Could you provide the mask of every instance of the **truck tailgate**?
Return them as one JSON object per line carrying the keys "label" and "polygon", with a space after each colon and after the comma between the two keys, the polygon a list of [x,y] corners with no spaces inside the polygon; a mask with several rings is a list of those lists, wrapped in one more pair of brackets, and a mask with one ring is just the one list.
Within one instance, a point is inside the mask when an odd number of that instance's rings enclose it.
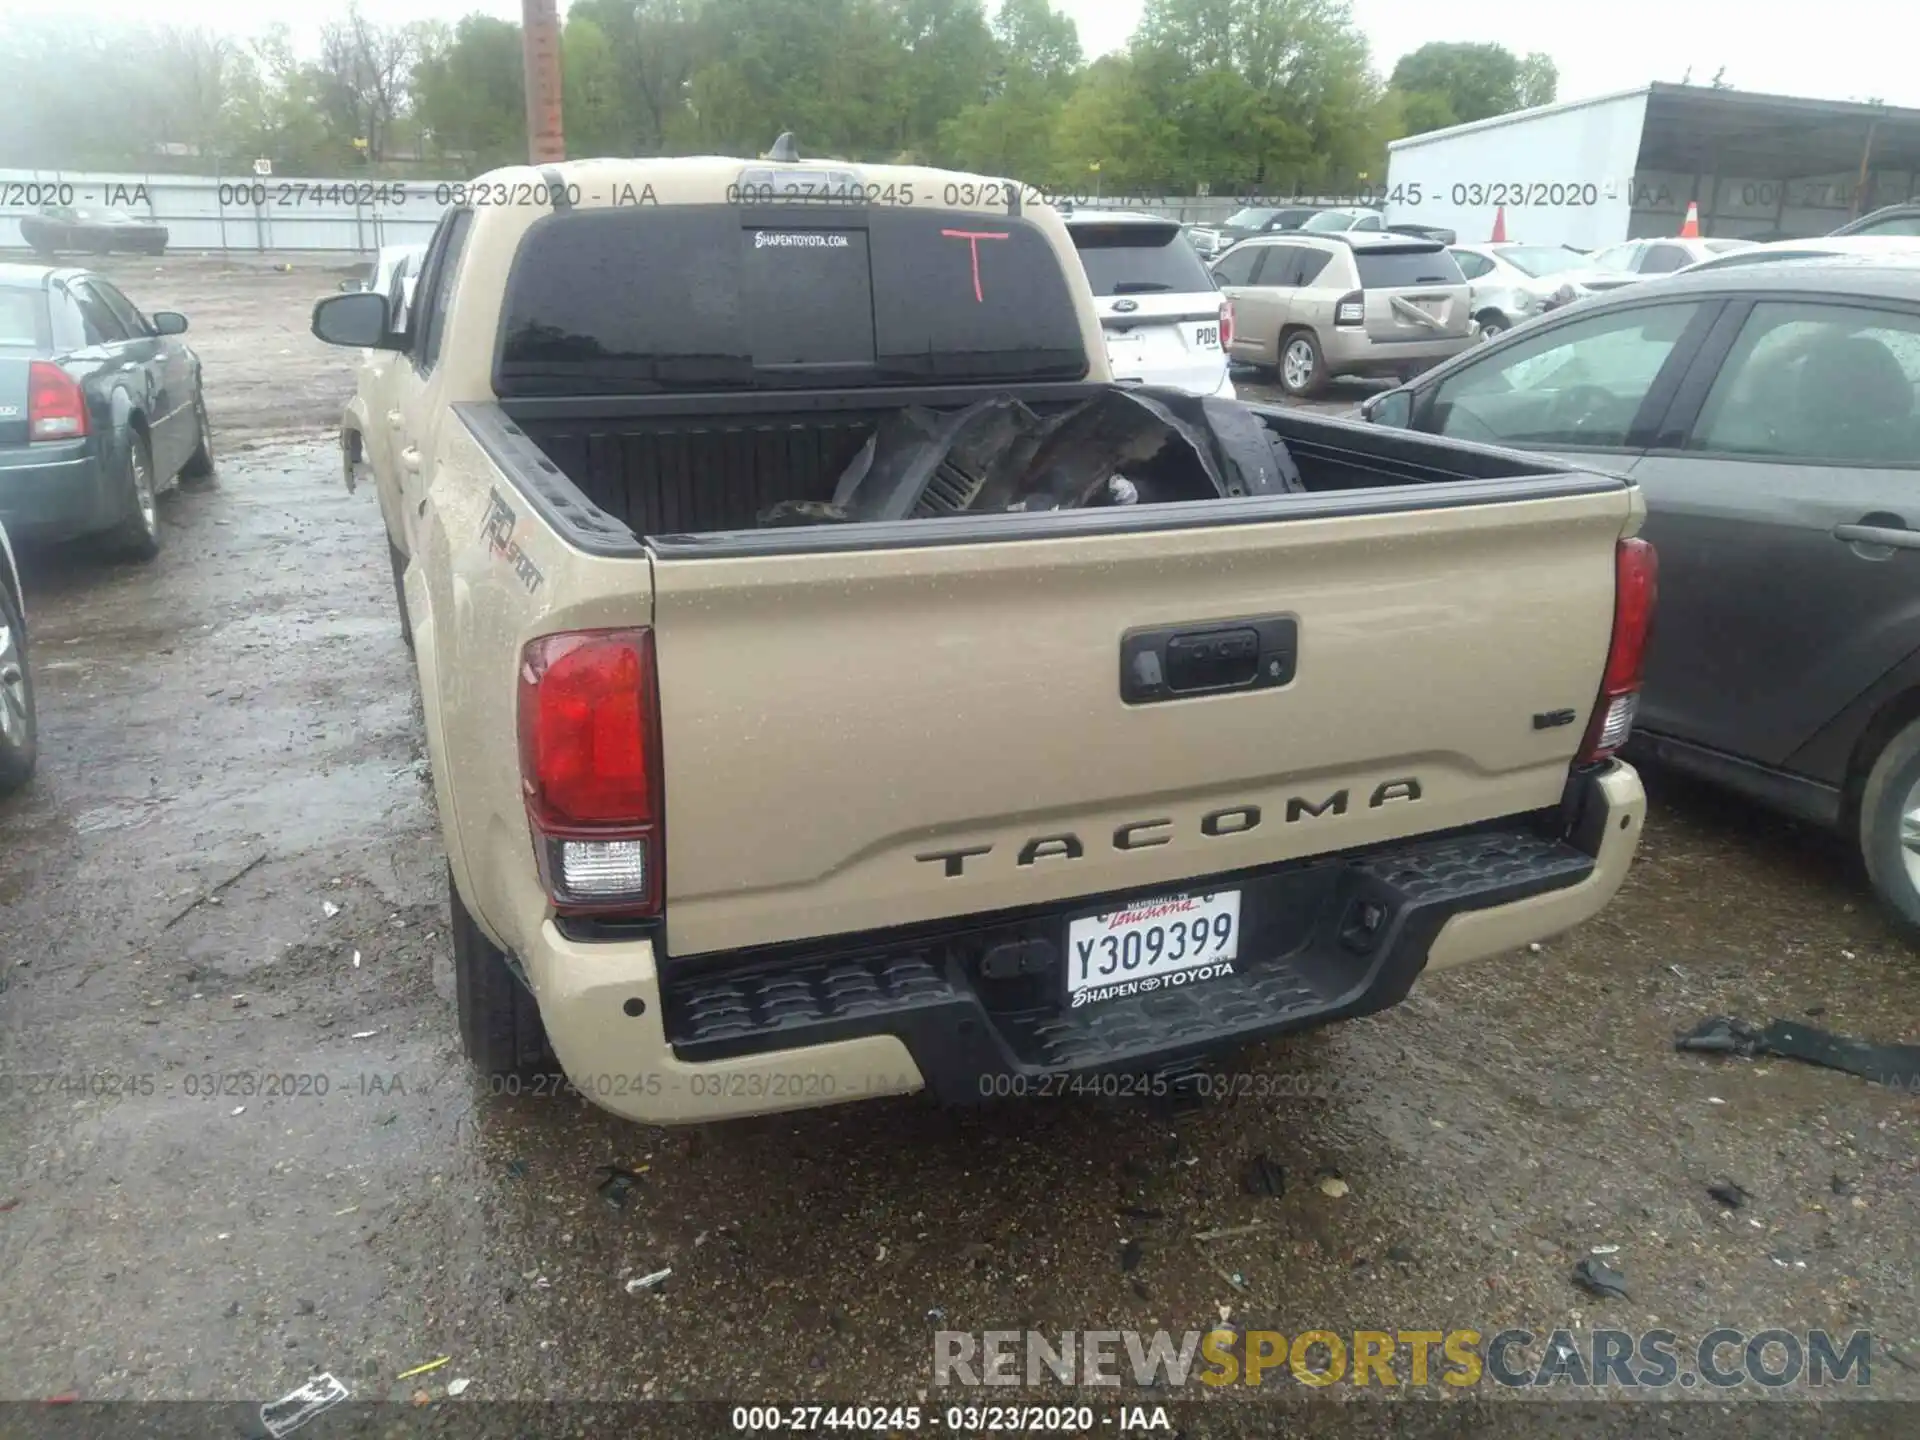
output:
{"label": "truck tailgate", "polygon": [[[653,575],[666,808],[667,950],[681,956],[1113,894],[1148,899],[1181,881],[1549,807],[1558,800],[1600,682],[1610,636],[1615,544],[1630,522],[1629,490],[1591,482],[1531,497],[1460,504],[1468,487],[1426,486],[1402,508],[1383,508],[1383,493],[1280,521],[881,548],[730,554],[725,545],[657,543]],[[1292,678],[1253,689],[1129,702],[1122,694],[1122,639],[1141,629],[1187,632],[1245,619],[1263,647],[1293,624]]]}

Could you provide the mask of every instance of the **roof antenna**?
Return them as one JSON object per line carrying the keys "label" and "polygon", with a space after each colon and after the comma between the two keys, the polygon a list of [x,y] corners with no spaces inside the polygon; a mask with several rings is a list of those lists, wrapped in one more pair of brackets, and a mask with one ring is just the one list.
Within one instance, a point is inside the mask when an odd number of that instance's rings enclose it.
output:
{"label": "roof antenna", "polygon": [[801,158],[795,139],[791,131],[783,131],[775,141],[768,154],[769,159],[781,162],[798,162]]}

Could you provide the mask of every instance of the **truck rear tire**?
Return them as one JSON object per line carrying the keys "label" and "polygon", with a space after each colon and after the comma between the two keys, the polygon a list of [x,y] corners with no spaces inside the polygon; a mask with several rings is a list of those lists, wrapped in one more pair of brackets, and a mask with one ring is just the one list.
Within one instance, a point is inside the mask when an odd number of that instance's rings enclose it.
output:
{"label": "truck rear tire", "polygon": [[505,954],[485,938],[463,902],[449,870],[448,885],[452,924],[455,992],[463,1047],[471,1063],[484,1077],[519,1076],[558,1070],[534,997],[513,970]]}
{"label": "truck rear tire", "polygon": [[1871,885],[1893,924],[1908,942],[1920,948],[1920,721],[1912,722],[1892,737],[1871,766],[1861,797],[1857,839]]}

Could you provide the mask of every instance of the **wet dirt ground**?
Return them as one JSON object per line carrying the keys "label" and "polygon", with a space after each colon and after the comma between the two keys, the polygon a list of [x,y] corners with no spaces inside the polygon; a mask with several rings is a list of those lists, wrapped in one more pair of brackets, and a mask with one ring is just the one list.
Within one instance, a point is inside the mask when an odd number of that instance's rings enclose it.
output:
{"label": "wet dirt ground", "polygon": [[[1622,895],[1599,919],[1544,946],[1429,980],[1399,1009],[1234,1059],[1245,1093],[1193,1107],[1060,1098],[958,1114],[900,1100],[670,1132],[627,1125],[566,1094],[492,1095],[464,1066],[453,1018],[444,877],[409,656],[399,640],[374,496],[344,491],[332,435],[352,362],[306,336],[306,308],[339,274],[170,260],[114,267],[142,307],[185,309],[204,355],[221,468],[213,490],[163,497],[164,554],[145,568],[99,563],[72,549],[26,557],[43,749],[40,776],[0,817],[0,1398],[268,1400],[327,1370],[362,1400],[693,1399],[777,1403],[949,1403],[931,1384],[935,1330],[1200,1330],[1223,1318],[1257,1331],[1672,1329],[1686,1348],[1713,1329],[1874,1332],[1870,1385],[1828,1409],[1734,1406],[1740,1433],[1915,1433],[1920,1372],[1920,1100],[1834,1071],[1675,1054],[1671,1035],[1708,1014],[1793,1017],[1886,1041],[1920,1037],[1920,959],[1886,928],[1848,857],[1826,838],[1711,792],[1655,776],[1648,837]],[[1410,1422],[1344,1384],[1313,1392],[1288,1431],[1404,1431]],[[1626,1278],[1629,1298],[1591,1297],[1568,1278],[1596,1246]],[[1564,1433],[1641,1433],[1646,1404],[1626,1402]],[[958,1397],[1054,1403],[1090,1396],[1051,1388]],[[1735,1210],[1707,1193],[1724,1179],[1751,1195]],[[631,1295],[625,1282],[665,1268],[666,1283]]]}

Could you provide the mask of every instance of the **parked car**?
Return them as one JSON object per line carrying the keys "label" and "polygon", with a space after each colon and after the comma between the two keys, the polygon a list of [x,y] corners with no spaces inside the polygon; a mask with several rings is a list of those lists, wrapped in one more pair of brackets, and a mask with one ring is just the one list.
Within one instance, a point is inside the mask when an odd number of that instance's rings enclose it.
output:
{"label": "parked car", "polygon": [[1077,210],[1065,220],[1099,309],[1109,361],[1115,379],[1234,398],[1225,345],[1231,342],[1232,309],[1176,222],[1136,212]]}
{"label": "parked car", "polygon": [[1891,234],[1857,234],[1765,243],[1712,256],[1685,267],[1675,274],[1687,274],[1776,261],[1852,256],[1896,262],[1920,252],[1920,237]]}
{"label": "parked car", "polygon": [[108,548],[132,558],[151,559],[161,547],[155,496],[179,477],[206,477],[214,469],[199,357],[181,337],[189,325],[186,316],[163,310],[146,317],[111,281],[82,270],[0,264],[0,519],[18,540],[58,540],[97,535]]}
{"label": "parked car", "polygon": [[1449,248],[1471,287],[1471,310],[1484,339],[1491,339],[1517,324],[1589,293],[1584,286],[1568,277],[1587,266],[1587,257],[1566,247],[1502,242],[1481,244],[1453,244]]}
{"label": "parked car", "polygon": [[1666,238],[1630,240],[1598,251],[1588,257],[1585,268],[1567,273],[1566,280],[1589,294],[1620,288],[1655,275],[1669,274],[1711,256],[1754,247],[1755,241],[1729,238],[1670,237]]}
{"label": "parked car", "polygon": [[1244,241],[1216,262],[1212,272],[1233,305],[1232,359],[1277,372],[1281,386],[1290,394],[1305,397],[1321,394],[1330,380],[1340,375],[1391,375],[1405,378],[1474,344],[1467,283],[1451,253],[1440,242],[1390,234],[1342,233],[1329,235],[1302,233]]}
{"label": "parked car", "polygon": [[1301,224],[1301,231],[1316,234],[1334,234],[1355,231],[1364,232],[1383,231],[1387,228],[1383,212],[1365,207],[1332,207],[1318,212]]}
{"label": "parked car", "polygon": [[418,269],[427,247],[424,243],[381,247],[365,276],[342,281],[339,288],[347,293],[371,291],[385,295],[389,303],[389,320],[397,334],[404,331]]}
{"label": "parked car", "polygon": [[27,217],[18,222],[22,239],[37,252],[49,258],[65,253],[101,254],[127,252],[157,255],[164,253],[170,235],[166,226],[137,218],[121,210],[84,207],[46,206],[36,215]]}
{"label": "parked car", "polygon": [[1444,245],[1453,246],[1458,242],[1457,231],[1448,227],[1434,226],[1407,222],[1389,223],[1385,228],[1387,232],[1436,240]]}
{"label": "parked car", "polygon": [[24,591],[7,530],[0,524],[0,798],[24,787],[34,772],[37,756],[37,720],[25,614]]}
{"label": "parked car", "polygon": [[1660,609],[1636,725],[1643,753],[1837,830],[1858,847],[1875,890],[1906,934],[1920,938],[1920,581],[1920,405],[1920,267],[1836,258],[1703,271],[1593,299],[1530,324],[1361,407],[1372,422],[1549,454],[1629,475],[1647,495],[1646,535],[1660,555]]}
{"label": "parked car", "polygon": [[1840,227],[1831,233],[1833,237],[1858,236],[1887,236],[1910,237],[1920,236],[1920,202],[1910,201],[1879,208]]}
{"label": "parked car", "polygon": [[[467,1055],[486,1075],[567,1072],[590,1100],[646,1123],[684,1123],[925,1089],[952,1105],[1114,1073],[1176,1086],[1198,1066],[1264,1037],[1386,1008],[1435,971],[1525,945],[1595,914],[1618,889],[1644,824],[1634,771],[1614,761],[1649,611],[1651,562],[1631,481],[1534,457],[1381,432],[1314,414],[1113,385],[1093,296],[1061,216],[919,168],[699,158],[563,161],[544,172],[556,188],[589,180],[579,205],[450,207],[428,252],[412,334],[392,336],[381,295],[330,295],[314,307],[319,339],[399,354],[394,459],[374,476],[409,529],[406,591],[448,869],[455,999]],[[882,208],[852,223],[800,204],[759,206],[751,245],[726,195],[801,183],[855,193],[915,185],[946,203]],[[541,172],[517,166],[479,183],[519,185]],[[646,189],[659,208],[607,204]]]}
{"label": "parked car", "polygon": [[1235,212],[1220,226],[1192,226],[1188,234],[1197,251],[1207,257],[1218,255],[1239,241],[1254,235],[1296,230],[1323,207],[1308,205],[1291,205],[1270,207],[1247,207]]}

